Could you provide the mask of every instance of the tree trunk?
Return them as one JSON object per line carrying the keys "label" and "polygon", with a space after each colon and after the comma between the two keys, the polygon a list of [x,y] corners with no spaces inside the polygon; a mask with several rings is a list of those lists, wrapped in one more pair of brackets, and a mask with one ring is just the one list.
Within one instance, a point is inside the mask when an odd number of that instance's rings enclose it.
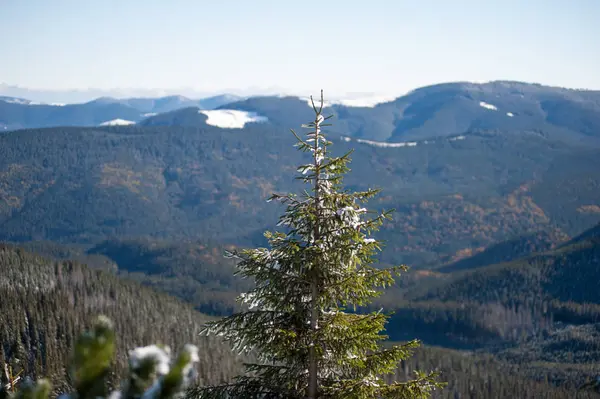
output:
{"label": "tree trunk", "polygon": [[[309,364],[308,399],[316,399],[318,392],[318,371],[316,351],[316,343],[314,338],[318,327],[318,310],[317,301],[319,293],[318,281],[317,265],[313,265],[311,283],[311,295],[310,314],[311,318],[310,322],[312,338],[309,349]],[[320,237],[319,224],[321,214],[320,205],[320,162],[318,153],[321,125],[323,118],[320,113],[323,107],[323,97],[321,92],[321,106],[315,120],[314,154],[313,160],[315,167],[315,208],[316,218],[314,228],[314,242],[318,241]]]}
{"label": "tree trunk", "polygon": [[[318,371],[317,364],[315,343],[313,339],[310,345],[309,350],[309,374],[308,397],[310,399],[316,399],[317,395],[317,375]],[[312,287],[311,310],[311,330],[313,334],[316,333],[318,317],[316,300],[318,295],[316,273],[311,283]]]}

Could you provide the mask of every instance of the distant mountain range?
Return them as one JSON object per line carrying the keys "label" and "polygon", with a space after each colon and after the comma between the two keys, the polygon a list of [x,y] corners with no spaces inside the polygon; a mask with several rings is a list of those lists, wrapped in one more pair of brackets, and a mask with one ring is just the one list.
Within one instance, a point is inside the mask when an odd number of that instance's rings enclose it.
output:
{"label": "distant mountain range", "polygon": [[201,109],[214,109],[226,104],[238,101],[242,99],[241,97],[229,94],[221,95],[195,100],[182,96],[171,96],[156,98],[135,98],[119,99],[108,97],[101,97],[86,104],[121,104],[135,109],[147,114],[150,113],[156,114],[175,110],[188,107],[195,107]]}
{"label": "distant mountain range", "polygon": [[[498,81],[482,84],[456,82],[423,87],[395,99],[384,98],[371,101],[338,101],[326,103],[328,111],[336,116],[336,124],[330,133],[335,137],[346,136],[366,144],[379,145],[416,141],[440,137],[455,136],[472,129],[510,131],[525,131],[554,138],[581,141],[600,139],[600,91],[585,91],[506,81]],[[298,126],[312,117],[308,99],[289,96],[256,96],[244,98],[226,94],[197,100],[181,96],[119,99],[104,97],[85,103],[60,106],[34,103],[24,99],[0,97],[0,130],[62,126],[92,126],[136,123],[145,126],[168,126],[242,128],[248,123],[257,122],[266,123],[283,128]]]}
{"label": "distant mountain range", "polygon": [[194,100],[181,96],[172,96],[156,98],[137,98],[119,99],[107,97],[101,97],[89,102],[77,104],[46,104],[15,97],[0,96],[0,131],[4,131],[31,128],[38,128],[62,126],[93,126],[127,124],[133,124],[154,115],[188,107],[205,110],[211,110],[231,102],[239,101],[241,97],[228,94],[225,94],[202,99]]}
{"label": "distant mountain range", "polygon": [[[436,137],[457,135],[472,129],[512,131],[542,131],[554,137],[571,138],[600,137],[600,133],[597,128],[600,124],[600,91],[582,91],[515,82],[498,81],[484,84],[462,83],[450,83],[424,87],[391,101],[377,104],[371,107],[357,107],[340,104],[331,104],[328,111],[334,114],[336,122],[334,133],[362,139],[383,142],[399,142],[421,140]],[[254,112],[267,118],[275,125],[297,125],[311,116],[311,111],[305,100],[292,97],[252,97],[226,106],[226,108]],[[154,124],[152,119],[147,119],[144,124]]]}

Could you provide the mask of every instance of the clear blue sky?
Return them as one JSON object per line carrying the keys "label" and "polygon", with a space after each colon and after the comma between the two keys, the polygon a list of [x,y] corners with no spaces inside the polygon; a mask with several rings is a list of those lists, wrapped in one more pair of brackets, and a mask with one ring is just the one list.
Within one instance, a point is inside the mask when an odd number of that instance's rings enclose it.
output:
{"label": "clear blue sky", "polygon": [[600,89],[600,0],[387,0],[218,0],[0,0],[0,82],[38,89],[113,88],[193,88],[206,91],[234,89],[279,87],[295,91],[319,88],[336,92],[402,92],[422,85],[457,80],[484,81],[500,79],[520,80],[568,87]]}

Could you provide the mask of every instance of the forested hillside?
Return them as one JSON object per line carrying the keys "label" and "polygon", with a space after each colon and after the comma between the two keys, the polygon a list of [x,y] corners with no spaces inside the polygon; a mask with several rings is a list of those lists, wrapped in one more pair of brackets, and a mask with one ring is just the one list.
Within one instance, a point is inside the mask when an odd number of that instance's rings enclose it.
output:
{"label": "forested hillside", "polygon": [[446,273],[433,273],[417,278],[404,287],[383,296],[379,304],[385,307],[397,307],[389,327],[390,335],[398,340],[416,335],[428,343],[458,348],[478,348],[495,354],[500,358],[516,364],[526,365],[528,375],[560,384],[586,380],[600,373],[600,299],[598,285],[600,278],[600,242],[594,233],[598,230],[598,226],[584,233],[581,237],[553,250],[533,253],[514,261],[488,265],[485,259],[474,255],[473,269]]}
{"label": "forested hillside", "polygon": [[0,289],[1,341],[0,363],[9,362],[16,371],[23,369],[31,377],[49,376],[57,389],[64,389],[68,382],[65,367],[69,362],[75,337],[90,327],[97,314],[105,314],[114,321],[118,339],[118,361],[114,368],[118,376],[126,369],[127,350],[137,346],[149,345],[161,342],[179,351],[187,342],[198,345],[202,357],[199,369],[201,381],[213,383],[228,379],[236,372],[239,362],[228,348],[211,339],[200,337],[199,333],[208,317],[196,312],[188,305],[174,298],[153,291],[138,284],[124,281],[108,273],[92,270],[81,264],[69,261],[54,262],[12,246],[2,245],[0,249]]}
{"label": "forested hillside", "polygon": [[[10,245],[0,247],[0,269],[2,273],[0,312],[2,318],[0,362],[8,362],[17,370],[24,369],[29,376],[46,376],[52,379],[57,392],[70,388],[64,367],[68,362],[74,339],[89,326],[95,315],[101,313],[109,315],[115,322],[118,335],[118,360],[112,381],[116,381],[124,370],[127,350],[137,346],[161,342],[178,349],[185,343],[193,342],[200,347],[200,382],[214,382],[226,380],[237,372],[241,359],[236,359],[230,349],[216,341],[198,336],[198,332],[208,318],[194,311],[182,302],[142,287],[135,283],[123,281],[103,271],[90,269],[78,263],[67,261],[52,261]],[[414,369],[438,369],[441,373],[441,379],[449,383],[448,387],[432,396],[436,398],[476,397],[483,398],[513,397],[534,398],[572,398],[576,387],[572,379],[560,389],[542,381],[521,377],[526,368],[482,354],[460,352],[438,348],[423,347],[398,370],[398,378],[404,378]],[[577,397],[593,398],[592,394],[584,392]]]}
{"label": "forested hillside", "polygon": [[[203,129],[168,127],[147,128],[127,127],[96,129],[68,128],[11,132],[0,136],[0,238],[12,241],[46,240],[94,245],[106,239],[147,236],[172,239],[201,239],[206,236],[225,245],[253,245],[263,243],[262,231],[278,217],[278,208],[267,206],[265,200],[273,192],[298,190],[293,180],[285,178],[294,164],[302,162],[302,157],[294,151],[290,135],[266,126],[248,126],[242,133],[216,128]],[[337,154],[354,149],[352,171],[345,184],[352,190],[371,186],[383,188],[385,193],[372,205],[379,209],[395,209],[394,220],[377,236],[387,242],[383,261],[418,266],[455,260],[503,241],[531,234],[544,234],[552,239],[551,246],[579,233],[600,220],[597,195],[600,179],[597,169],[600,149],[567,144],[532,135],[502,132],[469,132],[460,140],[440,139],[411,147],[389,148],[339,140],[333,148]]]}

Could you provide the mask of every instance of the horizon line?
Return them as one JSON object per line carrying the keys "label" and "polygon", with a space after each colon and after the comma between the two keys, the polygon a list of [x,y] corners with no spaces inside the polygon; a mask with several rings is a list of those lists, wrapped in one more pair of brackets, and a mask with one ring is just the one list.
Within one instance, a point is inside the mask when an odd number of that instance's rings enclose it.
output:
{"label": "horizon line", "polygon": [[[275,86],[263,88],[250,86],[246,88],[228,88],[211,90],[192,87],[166,88],[119,87],[107,88],[90,87],[84,88],[38,88],[18,85],[0,81],[0,96],[14,97],[4,93],[4,90],[19,90],[51,94],[79,94],[84,95],[90,92],[102,92],[113,95],[94,97],[87,102],[106,97],[118,100],[132,98],[150,98],[180,96],[193,100],[222,95],[235,95],[247,98],[265,96],[282,96],[302,97],[307,95],[303,93],[311,90],[296,90]],[[522,80],[506,79],[495,79],[491,80],[464,80],[444,81],[418,86],[408,90],[402,90],[382,92],[366,92],[350,91],[342,93],[332,90],[336,94],[330,98],[340,98],[340,96],[362,96],[391,96],[402,97],[416,90],[438,86],[457,84],[466,84],[481,85],[499,83],[535,85],[553,88],[577,91],[600,91],[600,88],[580,88]],[[190,97],[180,94],[187,91],[202,96],[198,98]],[[29,98],[21,97],[22,99],[29,100]],[[117,92],[131,92],[130,94]]]}

